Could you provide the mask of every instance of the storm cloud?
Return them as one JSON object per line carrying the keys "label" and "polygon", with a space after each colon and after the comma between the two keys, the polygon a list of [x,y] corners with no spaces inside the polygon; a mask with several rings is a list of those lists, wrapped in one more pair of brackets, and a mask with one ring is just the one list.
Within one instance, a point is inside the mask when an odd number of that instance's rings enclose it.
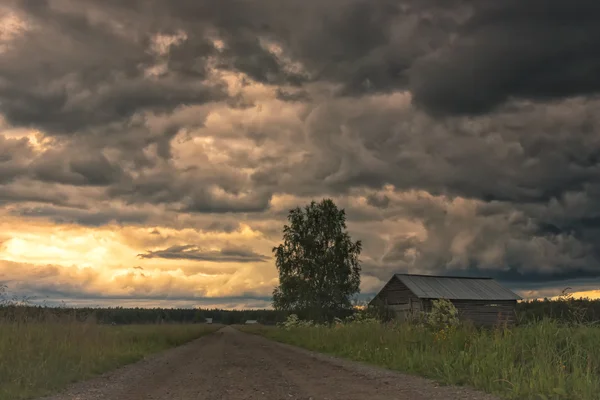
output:
{"label": "storm cloud", "polygon": [[204,261],[215,262],[239,262],[243,263],[254,262],[262,262],[266,261],[270,258],[247,249],[230,247],[222,249],[218,251],[204,250],[197,246],[193,245],[182,245],[180,246],[173,246],[166,249],[151,251],[137,255],[141,258],[158,258],[182,260]]}
{"label": "storm cloud", "polygon": [[[347,210],[352,237],[363,240],[363,293],[373,293],[395,272],[491,275],[519,290],[555,290],[565,281],[592,288],[600,275],[600,56],[599,8],[590,0],[566,3],[555,0],[516,1],[439,1],[343,0],[323,1],[231,0],[214,1],[12,0],[0,5],[0,214],[2,227],[0,259],[8,263],[4,270],[59,264],[62,283],[55,296],[81,298],[116,285],[107,296],[154,299],[174,293],[176,284],[186,288],[177,301],[193,300],[193,294],[224,299],[248,293],[267,298],[278,276],[271,258],[263,255],[278,243],[288,210],[311,200],[330,197]],[[11,280],[25,289],[37,287],[40,276],[13,272]],[[88,277],[67,269],[75,265],[91,269]],[[57,242],[55,229],[75,233]],[[201,271],[203,263],[221,268]],[[130,271],[138,261],[144,270]]]}

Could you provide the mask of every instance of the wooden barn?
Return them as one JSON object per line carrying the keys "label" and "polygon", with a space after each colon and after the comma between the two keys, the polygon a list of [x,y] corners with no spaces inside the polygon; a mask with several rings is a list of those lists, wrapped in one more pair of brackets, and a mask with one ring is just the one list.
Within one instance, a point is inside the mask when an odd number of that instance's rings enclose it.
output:
{"label": "wooden barn", "polygon": [[515,312],[517,300],[521,300],[521,297],[501,285],[492,278],[478,278],[424,275],[400,274],[395,274],[368,305],[373,306],[384,306],[393,311],[398,319],[405,320],[409,313],[417,311],[430,312],[432,301],[438,299],[446,299],[452,302],[458,311],[459,319],[472,321],[476,326],[493,326],[499,323],[505,323],[512,326],[515,322]]}

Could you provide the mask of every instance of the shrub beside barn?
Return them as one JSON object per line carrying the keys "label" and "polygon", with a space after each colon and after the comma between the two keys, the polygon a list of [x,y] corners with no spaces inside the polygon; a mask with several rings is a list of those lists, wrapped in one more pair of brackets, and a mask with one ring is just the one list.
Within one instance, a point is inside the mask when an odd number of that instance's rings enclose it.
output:
{"label": "shrub beside barn", "polygon": [[412,313],[419,312],[431,312],[432,300],[446,299],[453,303],[458,311],[459,320],[470,321],[477,326],[493,326],[499,324],[514,325],[516,321],[516,304],[521,297],[501,285],[492,278],[477,278],[404,274],[395,274],[369,304],[369,306],[384,307],[393,312],[397,319],[404,320]]}

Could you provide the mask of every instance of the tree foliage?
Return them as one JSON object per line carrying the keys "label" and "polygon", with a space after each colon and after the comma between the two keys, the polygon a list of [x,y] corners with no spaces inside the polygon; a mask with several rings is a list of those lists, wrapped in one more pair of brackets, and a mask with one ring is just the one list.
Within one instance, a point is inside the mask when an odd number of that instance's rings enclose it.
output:
{"label": "tree foliage", "polygon": [[302,317],[317,321],[330,320],[336,316],[345,316],[352,308],[352,299],[359,291],[361,268],[359,258],[361,247],[361,241],[353,242],[347,231],[345,210],[339,209],[331,199],[325,199],[318,203],[313,201],[302,209],[298,207],[290,211],[288,217],[289,224],[283,227],[283,243],[273,249],[275,255],[280,284],[273,292],[273,305],[276,310],[293,311]]}

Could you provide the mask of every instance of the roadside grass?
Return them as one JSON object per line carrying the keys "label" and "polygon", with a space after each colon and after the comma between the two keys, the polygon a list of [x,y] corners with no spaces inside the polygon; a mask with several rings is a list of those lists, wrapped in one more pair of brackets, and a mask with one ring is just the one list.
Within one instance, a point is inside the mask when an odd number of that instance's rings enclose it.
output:
{"label": "roadside grass", "polygon": [[509,330],[483,331],[468,327],[460,327],[454,330],[435,332],[423,327],[397,324],[387,325],[376,323],[355,323],[326,326],[286,328],[258,326],[240,326],[240,330],[312,350],[339,356],[433,379],[444,384],[467,385],[507,399],[564,400],[600,400],[600,328],[580,326],[568,327],[549,320],[545,320]]}
{"label": "roadside grass", "polygon": [[46,395],[59,391],[70,383],[88,378],[130,363],[137,361],[150,354],[183,344],[218,329],[219,325],[187,325],[179,324],[110,326],[89,322],[0,322],[0,400],[17,400],[28,399]]}

